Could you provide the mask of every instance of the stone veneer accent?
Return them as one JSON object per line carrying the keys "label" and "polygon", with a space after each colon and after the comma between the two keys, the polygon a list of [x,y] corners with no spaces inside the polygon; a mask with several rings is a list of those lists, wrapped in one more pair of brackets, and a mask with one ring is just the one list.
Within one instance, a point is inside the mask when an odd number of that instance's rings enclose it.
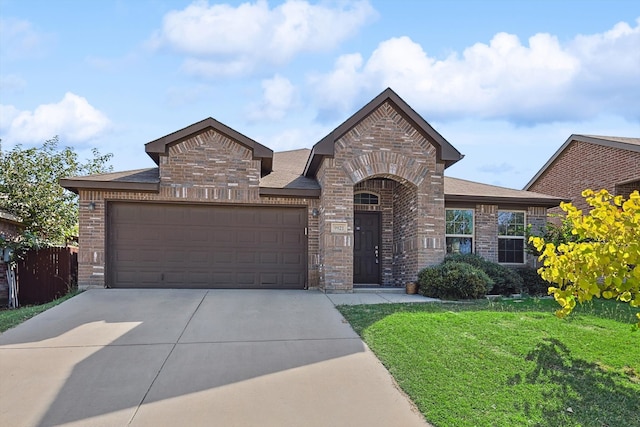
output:
{"label": "stone veneer accent", "polygon": [[[356,184],[375,178],[393,180],[399,184],[393,198],[394,221],[393,226],[393,281],[398,284],[403,281],[415,280],[420,267],[440,262],[444,257],[444,214],[443,175],[444,165],[436,163],[436,148],[396,111],[389,102],[385,102],[373,112],[336,141],[334,158],[324,158],[316,176],[322,189],[320,202],[321,210],[319,229],[320,239],[320,287],[328,291],[339,292],[351,291],[353,279],[352,263],[353,257],[353,195]],[[343,234],[331,233],[331,222],[340,222],[348,224],[348,232]]]}

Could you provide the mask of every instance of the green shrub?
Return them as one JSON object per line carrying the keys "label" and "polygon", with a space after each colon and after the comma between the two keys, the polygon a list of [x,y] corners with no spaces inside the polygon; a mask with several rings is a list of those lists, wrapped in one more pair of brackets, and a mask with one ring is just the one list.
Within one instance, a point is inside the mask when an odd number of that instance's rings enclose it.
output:
{"label": "green shrub", "polygon": [[552,284],[546,281],[538,274],[536,269],[529,267],[523,267],[515,269],[518,275],[522,278],[524,283],[523,288],[526,293],[531,296],[548,296],[548,288]]}
{"label": "green shrub", "polygon": [[490,291],[491,294],[509,295],[521,292],[523,287],[523,279],[512,269],[496,263],[487,260],[475,254],[453,254],[446,257],[444,262],[461,262],[469,264],[485,272],[491,278],[494,283],[494,287]]}
{"label": "green shrub", "polygon": [[493,282],[490,277],[481,270],[467,263],[455,262],[450,261],[436,266],[428,267],[420,271],[418,275],[419,293],[425,296],[446,299],[475,299],[483,297],[493,286]]}

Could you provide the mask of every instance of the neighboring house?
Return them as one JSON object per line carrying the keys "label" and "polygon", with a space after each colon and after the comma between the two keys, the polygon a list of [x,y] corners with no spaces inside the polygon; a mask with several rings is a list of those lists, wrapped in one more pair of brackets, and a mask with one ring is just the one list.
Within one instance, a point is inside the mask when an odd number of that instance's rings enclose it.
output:
{"label": "neighboring house", "polygon": [[[6,239],[10,239],[17,236],[22,231],[22,226],[20,219],[10,213],[0,209],[0,236]],[[2,248],[0,248],[0,306],[5,305],[5,302],[8,301],[7,265],[4,261],[2,254]]]}
{"label": "neighboring house", "polygon": [[159,167],[149,169],[63,179],[60,184],[80,195],[79,286],[199,288],[318,288],[328,292],[350,292],[356,284],[399,286],[416,279],[419,269],[442,261],[446,252],[475,252],[491,260],[521,266],[527,261],[524,249],[524,227],[531,222],[536,228],[545,225],[547,208],[559,205],[560,198],[444,177],[444,169],[462,159],[462,155],[392,90],[387,89],[311,148],[277,153],[213,119],[209,118],[147,144],[144,149]]}
{"label": "neighboring house", "polygon": [[[585,212],[590,208],[581,195],[582,191],[586,189],[598,190],[605,189],[615,195],[621,195],[627,198],[635,190],[640,190],[640,138],[634,138],[580,135],[571,135],[523,189],[539,192],[570,200],[577,207]],[[549,213],[563,213],[559,208],[553,208]]]}

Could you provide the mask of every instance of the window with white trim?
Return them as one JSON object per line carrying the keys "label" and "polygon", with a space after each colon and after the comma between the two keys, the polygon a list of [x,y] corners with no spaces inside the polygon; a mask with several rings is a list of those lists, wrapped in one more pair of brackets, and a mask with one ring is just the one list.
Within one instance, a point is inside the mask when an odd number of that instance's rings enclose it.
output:
{"label": "window with white trim", "polygon": [[456,253],[467,254],[473,252],[474,218],[474,213],[473,209],[446,209],[445,215],[445,223],[446,243],[447,253],[455,254]]}
{"label": "window with white trim", "polygon": [[524,264],[525,260],[525,212],[517,211],[498,211],[498,263]]}
{"label": "window with white trim", "polygon": [[368,192],[359,192],[354,194],[354,204],[367,205],[379,205],[379,197],[377,194]]}

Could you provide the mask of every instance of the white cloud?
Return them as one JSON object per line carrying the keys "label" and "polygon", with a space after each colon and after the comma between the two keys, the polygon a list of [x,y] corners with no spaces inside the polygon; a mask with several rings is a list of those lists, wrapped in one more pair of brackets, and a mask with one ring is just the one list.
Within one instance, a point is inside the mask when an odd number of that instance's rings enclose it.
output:
{"label": "white cloud", "polygon": [[196,1],[184,9],[167,13],[164,17],[162,28],[152,36],[149,44],[153,49],[167,48],[187,57],[183,66],[185,72],[201,76],[216,77],[250,73],[267,65],[281,65],[287,63],[296,55],[302,52],[315,52],[330,51],[375,17],[376,13],[366,0],[354,2],[340,2],[333,8],[325,4],[312,4],[303,0],[291,0],[271,9],[266,1],[260,0],[254,3],[243,3],[236,7],[225,4],[209,5],[208,1]]}
{"label": "white cloud", "polygon": [[68,91],[59,103],[39,105],[34,111],[21,111],[10,105],[0,105],[0,131],[2,139],[10,143],[24,143],[41,142],[57,135],[64,141],[73,142],[83,142],[94,138],[106,132],[110,125],[109,119],[101,112],[89,104],[86,99]]}
{"label": "white cloud", "polygon": [[51,34],[43,34],[34,29],[32,25],[29,21],[13,18],[0,18],[0,50],[4,58],[12,60],[22,59],[40,56],[46,51],[46,47],[54,38]]}
{"label": "white cloud", "polygon": [[[463,159],[446,170],[445,175],[514,188],[521,188],[530,180],[571,134],[586,134],[630,137],[640,135],[640,121],[626,120],[618,116],[604,114],[588,120],[539,123],[525,128],[516,125],[505,120],[486,120],[474,118],[429,123],[464,155]],[[490,166],[502,166],[501,170]],[[512,169],[503,174],[505,168]]]}
{"label": "white cloud", "polygon": [[274,78],[262,80],[263,97],[261,102],[251,105],[248,114],[249,119],[253,121],[266,120],[280,120],[296,105],[297,93],[295,86],[287,79],[279,75],[275,75]]}
{"label": "white cloud", "polygon": [[513,34],[497,33],[488,44],[478,43],[465,49],[461,54],[455,53],[443,59],[428,56],[421,46],[407,37],[393,38],[382,42],[366,61],[358,54],[342,55],[336,62],[331,72],[311,77],[322,115],[338,110],[342,114],[351,111],[373,94],[390,86],[411,105],[432,119],[453,119],[468,116],[495,119],[505,119],[523,123],[531,123],[592,117],[602,112],[615,112],[632,119],[640,119],[640,80],[638,73],[640,66],[640,18],[634,28],[623,22],[605,33],[578,37],[563,46],[555,36],[542,33],[533,35],[525,45]]}

